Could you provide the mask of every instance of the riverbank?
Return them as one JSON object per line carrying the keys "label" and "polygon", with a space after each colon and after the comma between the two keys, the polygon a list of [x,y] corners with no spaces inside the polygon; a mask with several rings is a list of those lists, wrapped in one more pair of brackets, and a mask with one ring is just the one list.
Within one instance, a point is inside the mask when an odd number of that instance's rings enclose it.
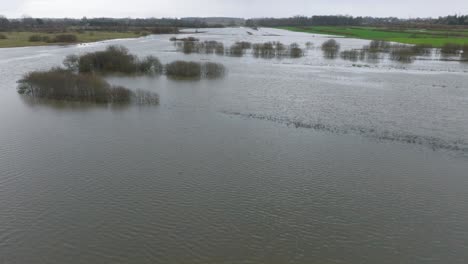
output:
{"label": "riverbank", "polygon": [[460,44],[468,44],[468,28],[440,29],[402,28],[352,27],[354,26],[313,26],[311,27],[279,27],[282,29],[299,32],[334,35],[346,37],[355,38],[374,40],[382,40],[410,44],[420,44],[431,45],[434,47],[441,47],[445,44],[449,43]]}
{"label": "riverbank", "polygon": [[[74,44],[96,42],[105,40],[120,39],[131,38],[135,38],[144,36],[148,34],[147,32],[130,31],[126,32],[102,31],[89,31],[79,32],[65,33],[67,34],[71,34],[76,36],[76,41],[72,42],[65,43],[61,42],[47,42],[46,39],[53,39],[59,34],[36,32],[17,32],[0,32],[0,34],[5,36],[6,38],[0,40],[0,48],[22,47],[35,46],[55,45],[68,44]],[[31,36],[40,36],[42,39],[39,41],[31,41]]]}

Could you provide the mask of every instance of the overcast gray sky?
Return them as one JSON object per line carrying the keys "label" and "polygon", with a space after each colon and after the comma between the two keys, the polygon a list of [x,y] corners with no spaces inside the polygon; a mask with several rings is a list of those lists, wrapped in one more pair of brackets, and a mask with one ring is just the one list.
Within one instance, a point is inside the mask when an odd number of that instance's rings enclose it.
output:
{"label": "overcast gray sky", "polygon": [[468,0],[448,0],[444,1],[424,0],[319,0],[285,0],[281,1],[269,0],[0,0],[0,14],[9,17],[19,17],[26,15],[37,17],[154,17],[214,16],[257,17],[283,17],[297,15],[323,15],[336,14],[360,16],[394,16],[406,18],[411,17],[434,17],[452,14],[468,14]]}

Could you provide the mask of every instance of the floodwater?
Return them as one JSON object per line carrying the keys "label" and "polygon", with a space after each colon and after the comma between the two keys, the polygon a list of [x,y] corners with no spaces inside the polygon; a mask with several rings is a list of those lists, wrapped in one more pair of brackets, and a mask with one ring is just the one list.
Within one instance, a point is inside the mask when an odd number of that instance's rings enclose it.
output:
{"label": "floodwater", "polygon": [[[186,34],[205,40],[218,40],[228,46],[236,41],[299,43],[313,42],[317,46],[301,58],[268,59],[180,53],[166,35],[81,45],[0,49],[0,263],[348,263],[352,264],[373,263],[468,263],[468,63],[419,58],[410,64],[387,61],[354,62],[325,59],[319,45],[331,37],[267,29],[240,29],[210,29],[200,34]],[[16,82],[25,72],[58,66],[66,55],[104,49],[108,44],[121,44],[137,55],[156,55],[164,64],[178,59],[221,62],[229,71],[223,79],[194,81],[172,80],[163,77],[108,77],[108,81],[134,89],[144,89],[159,93],[161,100],[160,106],[131,106],[122,107],[36,102],[16,94]],[[369,43],[364,40],[336,38],[343,49],[358,48]]]}

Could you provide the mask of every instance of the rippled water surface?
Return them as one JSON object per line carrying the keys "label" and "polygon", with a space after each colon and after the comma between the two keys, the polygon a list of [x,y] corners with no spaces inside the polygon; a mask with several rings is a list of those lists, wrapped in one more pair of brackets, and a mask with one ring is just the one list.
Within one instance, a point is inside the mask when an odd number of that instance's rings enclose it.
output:
{"label": "rippled water surface", "polygon": [[[73,46],[0,49],[0,263],[395,263],[468,263],[468,63],[419,58],[409,65],[386,60],[357,62],[324,59],[319,45],[331,37],[267,29],[211,29],[195,36],[203,40],[218,40],[228,46],[236,41],[300,43],[313,42],[316,46],[300,59],[257,59],[248,54],[241,58],[198,54],[187,55],[177,52],[168,35]],[[192,81],[170,80],[165,77],[106,77],[110,82],[134,89],[146,89],[160,94],[161,104],[155,107],[128,106],[120,107],[36,102],[16,95],[16,82],[25,72],[58,66],[66,55],[104,49],[108,44],[122,44],[139,56],[156,55],[164,64],[177,59],[222,62],[229,72],[223,79]],[[359,48],[369,41],[338,38],[343,49]]]}

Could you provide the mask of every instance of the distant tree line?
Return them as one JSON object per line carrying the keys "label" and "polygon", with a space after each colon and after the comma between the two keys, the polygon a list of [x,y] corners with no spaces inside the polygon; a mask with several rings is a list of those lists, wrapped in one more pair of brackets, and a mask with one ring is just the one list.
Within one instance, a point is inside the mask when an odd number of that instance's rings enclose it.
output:
{"label": "distant tree line", "polygon": [[63,31],[70,28],[82,30],[114,30],[119,31],[139,29],[143,28],[151,30],[153,28],[198,28],[215,27],[218,25],[208,24],[203,20],[191,19],[190,20],[173,18],[148,18],[142,19],[138,18],[134,19],[130,18],[88,18],[84,17],[80,19],[64,18],[59,19],[55,18],[38,18],[26,17],[11,19],[9,19],[4,16],[0,15],[0,31],[54,31],[52,32]]}
{"label": "distant tree line", "polygon": [[454,25],[468,25],[468,15],[463,15],[457,16],[459,15],[455,15],[453,16],[439,17],[436,22],[437,24]]}
{"label": "distant tree line", "polygon": [[358,17],[338,15],[331,15],[329,16],[313,16],[309,17],[303,16],[298,16],[286,18],[254,18],[246,21],[246,26],[253,27],[259,27],[257,26],[268,27],[295,26],[355,26],[378,25],[458,25],[468,25],[468,15],[458,15],[435,18],[417,18],[405,19],[394,17],[386,17],[382,18],[376,17]]}
{"label": "distant tree line", "polygon": [[268,27],[291,26],[301,26],[324,25],[363,25],[363,17],[341,16],[314,16],[310,17],[302,16],[294,16],[296,17],[282,18],[260,18],[250,19],[246,21],[246,26],[253,27],[257,26]]}
{"label": "distant tree line", "polygon": [[[9,19],[4,16],[0,15],[0,31],[64,31],[70,28],[74,28],[78,30],[110,30],[119,31],[141,29],[152,31],[152,28],[200,28],[242,25],[244,19],[228,18],[134,18],[88,18],[84,17],[80,19],[64,18],[60,19],[52,18],[34,18],[26,16],[21,18]],[[339,15],[331,15],[329,16],[297,16],[286,18],[254,18],[245,20],[245,26],[254,27],[307,26],[354,26],[377,25],[468,25],[468,15],[455,15],[436,18],[417,18],[405,19],[393,17],[358,17]],[[229,19],[233,20],[227,24],[226,23]]]}

